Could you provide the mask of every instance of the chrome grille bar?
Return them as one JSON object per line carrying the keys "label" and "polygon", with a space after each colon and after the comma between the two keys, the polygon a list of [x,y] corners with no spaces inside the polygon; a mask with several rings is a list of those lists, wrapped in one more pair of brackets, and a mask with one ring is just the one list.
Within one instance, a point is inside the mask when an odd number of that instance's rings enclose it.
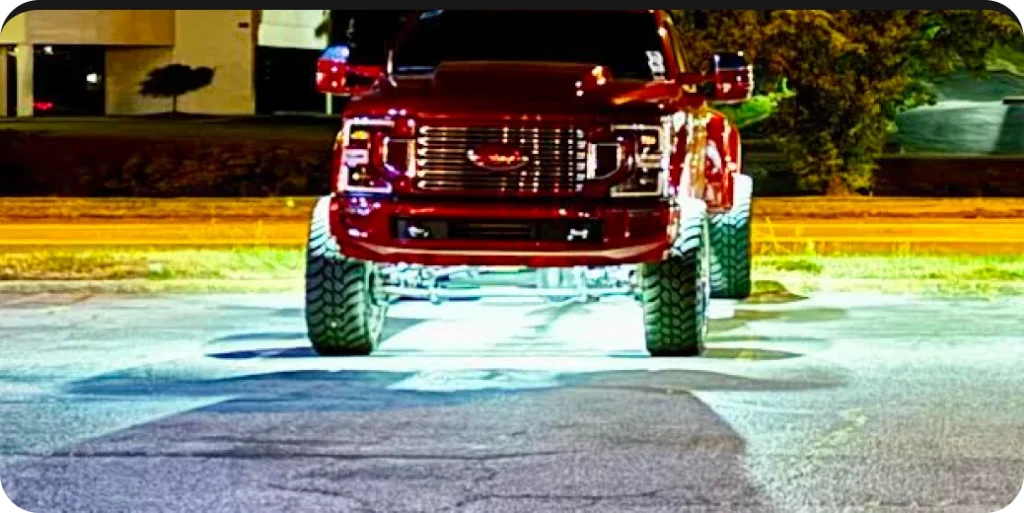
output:
{"label": "chrome grille bar", "polygon": [[[489,126],[421,126],[418,130],[416,155],[417,159],[416,190],[425,193],[450,193],[467,192],[483,195],[529,195],[548,196],[571,195],[579,191],[586,176],[587,150],[583,131],[573,127]],[[498,171],[477,167],[468,159],[467,152],[481,144],[505,144],[518,147],[530,160],[522,169],[511,171]]]}

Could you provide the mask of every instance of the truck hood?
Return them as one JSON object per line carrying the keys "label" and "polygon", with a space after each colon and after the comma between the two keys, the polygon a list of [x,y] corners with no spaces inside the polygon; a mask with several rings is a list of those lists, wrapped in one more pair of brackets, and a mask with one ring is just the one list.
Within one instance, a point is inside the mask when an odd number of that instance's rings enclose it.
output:
{"label": "truck hood", "polygon": [[418,116],[505,115],[525,114],[578,116],[611,114],[623,110],[657,113],[659,101],[665,100],[665,94],[636,94],[650,88],[650,83],[637,80],[621,80],[609,77],[599,85],[593,75],[595,65],[552,63],[483,62],[442,63],[432,74],[419,76],[397,75],[392,82],[386,81],[373,93],[356,100],[356,106],[366,108],[386,106],[416,112]]}

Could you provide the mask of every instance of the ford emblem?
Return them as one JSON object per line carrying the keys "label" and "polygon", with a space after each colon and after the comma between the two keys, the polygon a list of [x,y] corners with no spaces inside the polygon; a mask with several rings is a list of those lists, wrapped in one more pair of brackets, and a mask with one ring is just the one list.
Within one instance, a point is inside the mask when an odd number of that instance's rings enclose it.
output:
{"label": "ford emblem", "polygon": [[522,150],[518,148],[506,145],[498,144],[483,144],[471,149],[467,151],[467,156],[471,163],[478,167],[496,171],[514,171],[519,170],[526,166],[529,162],[529,157],[523,154]]}

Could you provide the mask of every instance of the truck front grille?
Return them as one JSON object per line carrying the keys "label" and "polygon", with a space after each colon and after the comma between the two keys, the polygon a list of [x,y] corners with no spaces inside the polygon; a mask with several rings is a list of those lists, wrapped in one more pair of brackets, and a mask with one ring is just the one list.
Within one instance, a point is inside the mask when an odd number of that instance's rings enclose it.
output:
{"label": "truck front grille", "polygon": [[[540,127],[518,126],[493,127],[489,126],[422,126],[418,129],[417,146],[417,170],[414,187],[416,191],[430,193],[508,196],[569,196],[579,191],[586,176],[587,154],[584,132],[574,127]],[[530,160],[523,168],[512,171],[500,171],[478,167],[469,160],[468,153],[476,147],[497,144],[517,147]]]}

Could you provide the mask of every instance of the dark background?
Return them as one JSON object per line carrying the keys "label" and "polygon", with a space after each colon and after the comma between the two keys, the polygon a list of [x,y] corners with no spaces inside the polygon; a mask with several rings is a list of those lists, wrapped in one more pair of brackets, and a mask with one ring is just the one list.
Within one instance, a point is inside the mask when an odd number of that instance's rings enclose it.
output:
{"label": "dark background", "polygon": [[331,14],[331,28],[329,39],[331,44],[347,43],[351,49],[350,61],[356,64],[379,64],[385,62],[389,44],[393,42],[403,26],[417,11],[406,10],[402,11],[355,11],[333,10]]}

